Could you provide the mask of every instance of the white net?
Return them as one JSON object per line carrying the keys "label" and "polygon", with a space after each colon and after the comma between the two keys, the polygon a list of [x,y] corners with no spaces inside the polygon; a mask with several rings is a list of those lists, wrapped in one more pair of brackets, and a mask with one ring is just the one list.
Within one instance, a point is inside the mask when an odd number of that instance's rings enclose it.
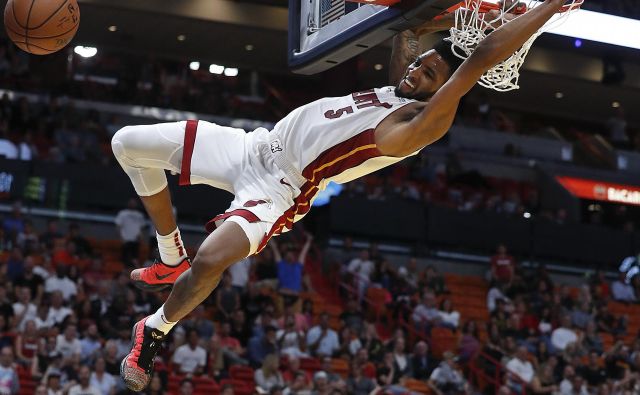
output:
{"label": "white net", "polygon": [[[514,18],[514,15],[522,14],[538,6],[542,2],[531,0],[522,2],[512,1],[506,1],[499,3],[477,0],[464,0],[464,6],[455,11],[455,25],[450,31],[450,36],[447,40],[451,41],[454,54],[464,60],[471,55],[479,43],[496,28]],[[478,82],[481,86],[503,92],[512,90],[519,89],[519,71],[534,41],[544,32],[563,22],[568,16],[579,8],[584,0],[571,0],[541,29],[535,34],[517,51],[511,57],[500,63],[485,73]]]}

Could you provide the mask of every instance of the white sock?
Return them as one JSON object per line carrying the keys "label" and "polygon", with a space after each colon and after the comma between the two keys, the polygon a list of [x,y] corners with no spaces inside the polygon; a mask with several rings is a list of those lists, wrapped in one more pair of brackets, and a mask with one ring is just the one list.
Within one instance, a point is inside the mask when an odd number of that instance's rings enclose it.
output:
{"label": "white sock", "polygon": [[186,248],[185,250],[184,244],[181,238],[180,232],[177,227],[175,230],[166,235],[161,235],[156,232],[156,236],[161,260],[164,264],[171,266],[175,266],[182,262],[183,259],[187,257]]}
{"label": "white sock", "polygon": [[157,329],[164,333],[165,335],[169,333],[172,328],[176,325],[178,321],[174,322],[171,322],[166,319],[164,312],[164,305],[157,310],[157,312],[150,316],[145,323],[145,325],[151,328]]}

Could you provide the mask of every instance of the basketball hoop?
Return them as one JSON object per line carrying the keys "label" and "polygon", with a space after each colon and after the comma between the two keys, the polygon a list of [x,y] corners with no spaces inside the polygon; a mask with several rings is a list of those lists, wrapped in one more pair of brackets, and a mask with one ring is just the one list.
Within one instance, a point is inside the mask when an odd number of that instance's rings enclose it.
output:
{"label": "basketball hoop", "polygon": [[[532,0],[527,0],[523,2],[505,2],[501,4],[478,0],[466,0],[449,9],[446,13],[455,12],[455,25],[450,31],[450,37],[446,39],[452,43],[452,52],[461,59],[467,59],[473,52],[478,44],[493,30],[512,19],[514,14],[520,16],[543,3]],[[543,33],[565,21],[570,14],[579,9],[584,0],[571,0],[518,50],[509,58],[495,66],[484,74],[478,82],[481,86],[503,92],[518,89],[519,71],[534,41]],[[498,11],[489,15],[489,11]]]}

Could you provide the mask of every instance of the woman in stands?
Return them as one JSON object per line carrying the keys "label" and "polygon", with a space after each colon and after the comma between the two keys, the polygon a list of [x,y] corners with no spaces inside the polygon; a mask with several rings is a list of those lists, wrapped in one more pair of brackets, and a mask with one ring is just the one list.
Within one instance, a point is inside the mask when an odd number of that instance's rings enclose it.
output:
{"label": "woman in stands", "polygon": [[262,393],[267,393],[274,387],[281,387],[285,384],[283,378],[279,370],[279,357],[275,354],[269,354],[264,359],[262,367],[254,372],[254,380],[257,387],[263,391]]}

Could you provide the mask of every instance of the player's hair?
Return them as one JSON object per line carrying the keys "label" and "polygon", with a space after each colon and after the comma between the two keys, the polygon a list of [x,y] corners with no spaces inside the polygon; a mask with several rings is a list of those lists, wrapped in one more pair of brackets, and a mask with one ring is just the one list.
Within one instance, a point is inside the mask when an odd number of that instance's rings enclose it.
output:
{"label": "player's hair", "polygon": [[443,38],[435,44],[433,48],[445,61],[450,67],[452,75],[460,66],[464,60],[455,55],[452,49],[452,42],[448,41]]}

